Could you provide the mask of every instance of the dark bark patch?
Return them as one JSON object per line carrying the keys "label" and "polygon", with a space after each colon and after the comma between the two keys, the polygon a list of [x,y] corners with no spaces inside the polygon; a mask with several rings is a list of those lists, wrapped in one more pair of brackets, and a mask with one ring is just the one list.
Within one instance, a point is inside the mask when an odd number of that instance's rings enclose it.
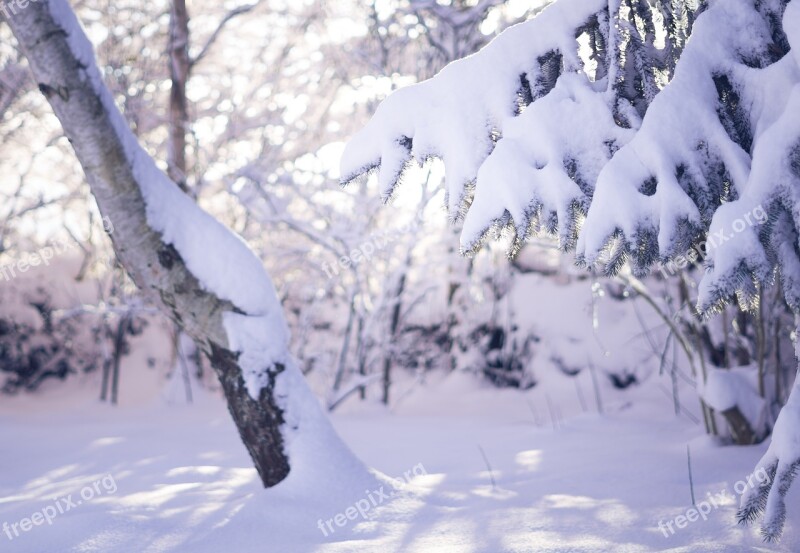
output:
{"label": "dark bark patch", "polygon": [[65,102],[69,100],[69,91],[66,87],[62,86],[58,86],[54,87],[43,83],[39,83],[38,86],[39,90],[48,100],[52,100],[54,96],[58,96],[61,100],[65,101]]}
{"label": "dark bark patch", "polygon": [[289,460],[285,451],[281,428],[285,423],[283,410],[276,403],[274,393],[275,377],[284,369],[281,365],[269,370],[269,383],[261,392],[258,400],[254,400],[248,393],[238,361],[240,355],[209,341],[210,351],[209,359],[217,374],[226,396],[229,410],[265,487],[271,487],[283,480],[290,472]]}
{"label": "dark bark patch", "polygon": [[164,244],[162,248],[158,252],[158,259],[161,266],[167,270],[171,270],[178,263],[182,264],[182,259],[179,253],[172,244]]}

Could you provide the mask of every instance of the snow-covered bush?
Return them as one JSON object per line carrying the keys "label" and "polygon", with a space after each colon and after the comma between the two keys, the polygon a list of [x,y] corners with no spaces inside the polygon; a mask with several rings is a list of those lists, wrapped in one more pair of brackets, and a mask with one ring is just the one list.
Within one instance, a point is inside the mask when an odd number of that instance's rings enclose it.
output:
{"label": "snow-covered bush", "polygon": [[[141,335],[148,321],[137,314],[120,318],[84,306],[73,310],[59,309],[58,303],[45,288],[31,281],[23,281],[17,285],[5,285],[0,292],[4,308],[0,318],[0,391],[7,393],[36,390],[46,381],[51,379],[64,380],[70,376],[101,370],[104,374],[104,386],[111,387],[110,377],[113,369],[116,384],[120,360],[130,353],[130,337]],[[117,388],[113,386],[113,398],[116,403]],[[105,399],[106,389],[99,392]]]}
{"label": "snow-covered bush", "polygon": [[83,316],[64,320],[54,318],[54,309],[45,289],[36,289],[37,297],[30,296],[21,302],[4,302],[4,311],[0,318],[0,390],[10,394],[21,390],[34,391],[45,381],[52,378],[63,380],[71,374],[88,372],[98,368],[103,360],[95,337]]}

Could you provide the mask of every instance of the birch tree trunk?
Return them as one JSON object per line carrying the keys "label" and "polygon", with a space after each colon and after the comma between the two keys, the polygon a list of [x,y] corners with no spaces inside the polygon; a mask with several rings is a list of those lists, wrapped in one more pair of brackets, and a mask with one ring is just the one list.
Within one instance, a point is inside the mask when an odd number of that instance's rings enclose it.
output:
{"label": "birch tree trunk", "polygon": [[171,82],[169,109],[169,119],[168,156],[168,174],[185,192],[189,193],[186,156],[186,136],[189,126],[188,102],[186,90],[190,70],[189,47],[189,17],[185,0],[173,0],[171,7],[169,41],[169,67]]}
{"label": "birch tree trunk", "polygon": [[[51,105],[84,170],[101,212],[113,222],[114,230],[111,238],[118,257],[140,289],[196,341],[208,357],[221,382],[230,412],[265,487],[276,485],[289,474],[290,464],[284,441],[285,412],[274,395],[275,378],[288,367],[276,365],[256,400],[248,393],[238,353],[230,346],[222,316],[227,313],[257,316],[211,292],[188,267],[180,252],[148,223],[147,205],[135,169],[136,155],[146,155],[142,149],[132,153],[126,147],[128,129],[119,130],[119,117],[95,67],[91,46],[65,0],[38,0],[9,17],[8,22],[26,57],[39,88]],[[209,250],[208,257],[213,260],[216,252]]]}

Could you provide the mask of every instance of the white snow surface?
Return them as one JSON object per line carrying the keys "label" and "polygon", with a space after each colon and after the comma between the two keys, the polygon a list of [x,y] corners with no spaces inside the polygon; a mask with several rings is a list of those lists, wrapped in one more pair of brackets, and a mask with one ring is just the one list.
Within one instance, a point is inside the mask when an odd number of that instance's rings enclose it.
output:
{"label": "white snow surface", "polygon": [[[622,304],[604,297],[593,306],[590,280],[563,285],[539,275],[526,275],[508,301],[519,310],[520,322],[541,337],[530,367],[537,384],[526,392],[496,389],[468,372],[430,373],[422,385],[401,370],[393,373],[398,402],[391,408],[351,399],[333,415],[333,424],[350,448],[380,474],[370,475],[340,447],[327,430],[296,433],[292,441],[293,470],[288,479],[273,489],[263,490],[221,398],[196,387],[194,405],[165,403],[157,380],[145,363],[124,365],[119,408],[96,403],[100,374],[47,384],[38,395],[1,398],[0,407],[0,550],[6,553],[356,553],[720,553],[793,552],[800,548],[796,519],[790,518],[781,544],[764,546],[755,529],[736,526],[737,483],[745,479],[767,446],[721,447],[703,435],[697,395],[684,377],[677,381],[682,414],[674,415],[668,374],[659,375],[659,353],[653,354],[633,308],[638,309],[647,331],[661,341],[668,332],[641,300]],[[101,495],[9,541],[1,523],[15,524],[65,496],[80,500],[80,490],[108,474],[114,478],[118,491]],[[397,478],[421,464],[426,471],[384,502],[325,536],[318,527],[388,485],[385,476]],[[657,524],[670,522],[691,508],[686,445],[690,447],[696,500],[726,493],[707,517],[665,536]],[[640,382],[623,391],[613,388],[607,372],[631,371]],[[594,366],[603,411],[600,415],[589,369],[567,377],[553,360],[572,368]],[[800,495],[795,488],[789,493],[790,513],[800,512]],[[796,445],[788,432],[774,444]],[[678,369],[685,374],[689,369],[680,357]],[[328,424],[323,417],[306,424]],[[785,412],[798,413],[795,402]]]}
{"label": "white snow surface", "polygon": [[[201,396],[194,406],[137,405],[115,409],[89,402],[68,404],[46,397],[4,399],[0,409],[0,450],[6,462],[0,476],[0,522],[16,523],[51,504],[56,497],[78,496],[83,487],[109,474],[114,478],[118,491],[94,498],[10,541],[1,531],[2,551],[10,553],[218,553],[222,551],[286,553],[646,553],[667,551],[681,553],[791,552],[800,547],[800,537],[791,519],[782,543],[766,547],[752,529],[735,526],[736,482],[742,481],[764,450],[764,446],[721,449],[702,435],[702,427],[670,413],[670,400],[653,385],[620,395],[604,385],[605,414],[581,413],[571,380],[550,375],[544,388],[523,393],[489,388],[469,376],[457,373],[432,383],[391,414],[375,406],[362,406],[334,416],[335,427],[363,460],[390,477],[399,477],[421,463],[426,473],[379,506],[326,537],[317,527],[387,483],[376,480],[365,482],[344,471],[314,481],[291,478],[274,489],[263,491],[221,400]],[[686,443],[691,446],[695,495],[699,500],[726,490],[724,500],[709,515],[666,537],[657,526],[687,512],[691,505],[686,463]],[[546,415],[546,396],[562,411],[558,429],[553,429]],[[318,466],[331,460],[325,443],[316,443],[313,460]],[[478,446],[485,450],[496,483],[494,487]],[[531,403],[546,421],[538,427],[531,416]],[[800,506],[797,494],[791,491],[792,513]],[[588,374],[580,382],[589,391]]]}

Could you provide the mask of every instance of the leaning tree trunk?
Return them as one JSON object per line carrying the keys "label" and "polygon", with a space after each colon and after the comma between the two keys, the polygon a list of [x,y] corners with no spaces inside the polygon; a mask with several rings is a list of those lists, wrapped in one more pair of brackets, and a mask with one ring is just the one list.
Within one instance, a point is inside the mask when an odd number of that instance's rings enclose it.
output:
{"label": "leaning tree trunk", "polygon": [[[191,336],[208,357],[221,382],[230,412],[264,485],[269,488],[289,475],[290,468],[285,439],[288,404],[282,394],[280,402],[276,397],[274,384],[283,371],[297,371],[295,367],[274,364],[266,383],[253,398],[245,383],[239,351],[232,347],[222,316],[231,313],[259,318],[260,313],[247,313],[247,307],[234,304],[210,290],[188,266],[180,251],[149,223],[141,173],[135,170],[138,156],[147,156],[138,146],[128,128],[121,129],[121,118],[100,78],[89,42],[65,0],[40,0],[10,16],[8,22],[29,62],[38,86],[51,105],[84,170],[100,210],[114,225],[112,240],[118,257],[140,289]],[[291,420],[310,420],[315,432],[322,427],[314,412],[314,403],[304,396],[297,404],[302,406]],[[302,384],[292,387],[293,392],[311,394]],[[208,260],[224,256],[209,247]]]}

